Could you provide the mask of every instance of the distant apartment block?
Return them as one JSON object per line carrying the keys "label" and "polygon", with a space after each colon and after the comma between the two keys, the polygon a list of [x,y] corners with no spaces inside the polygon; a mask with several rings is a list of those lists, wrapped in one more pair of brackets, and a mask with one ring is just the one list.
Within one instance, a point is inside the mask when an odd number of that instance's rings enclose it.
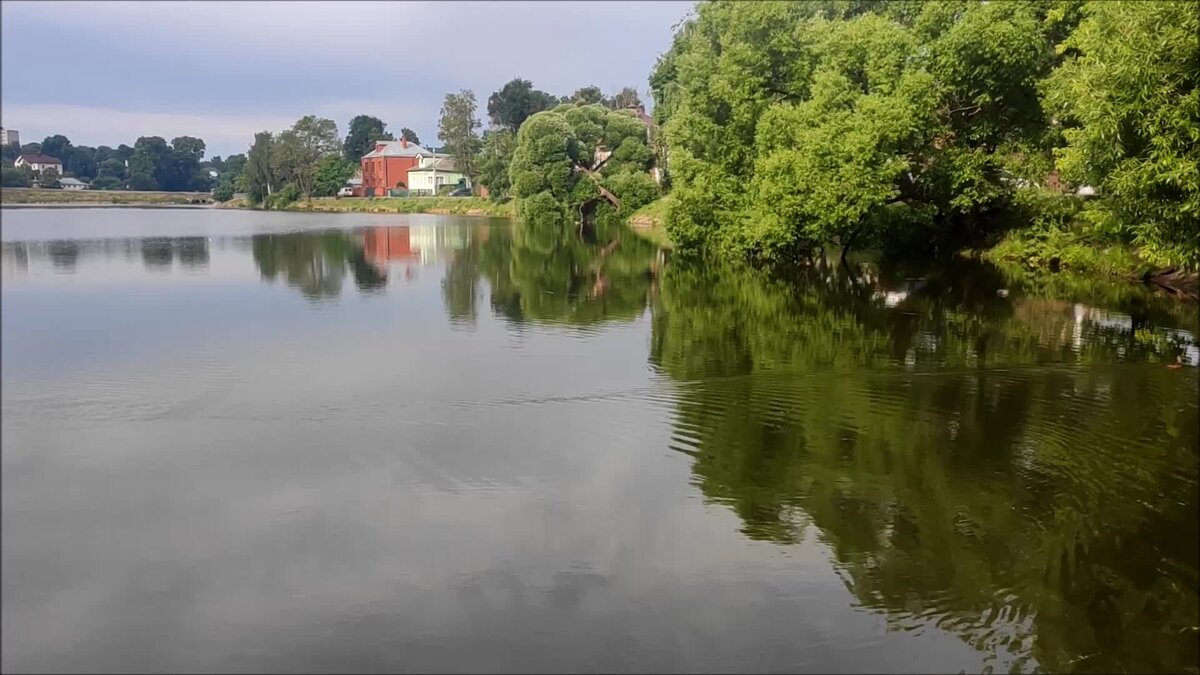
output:
{"label": "distant apartment block", "polygon": [[18,130],[10,130],[0,127],[0,145],[19,144],[20,142]]}

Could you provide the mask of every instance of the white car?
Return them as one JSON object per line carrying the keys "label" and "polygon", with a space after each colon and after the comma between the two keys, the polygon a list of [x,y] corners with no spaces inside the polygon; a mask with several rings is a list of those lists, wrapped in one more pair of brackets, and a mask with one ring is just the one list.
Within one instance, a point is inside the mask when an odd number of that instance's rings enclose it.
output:
{"label": "white car", "polygon": [[349,186],[341,187],[337,193],[337,197],[349,197],[353,196],[353,188]]}

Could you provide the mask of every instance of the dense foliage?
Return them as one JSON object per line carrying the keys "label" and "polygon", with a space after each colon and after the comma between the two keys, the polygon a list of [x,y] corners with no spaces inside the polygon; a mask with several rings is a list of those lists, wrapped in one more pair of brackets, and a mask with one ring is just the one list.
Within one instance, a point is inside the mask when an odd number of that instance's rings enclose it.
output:
{"label": "dense foliage", "polygon": [[703,2],[677,32],[672,47],[660,59],[650,79],[657,120],[663,124],[676,199],[668,217],[669,233],[682,252],[710,249],[729,255],[767,260],[796,260],[829,243],[847,248],[880,244],[942,250],[1000,229],[1018,186],[1052,183],[1053,147],[1068,143],[1058,161],[1068,181],[1099,186],[1117,226],[1173,261],[1188,261],[1181,242],[1195,240],[1197,98],[1196,3],[1081,3],[1076,0],[1025,2],[860,2]]}
{"label": "dense foliage", "polygon": [[439,121],[439,137],[443,144],[442,150],[452,158],[456,169],[471,180],[479,173],[478,161],[483,144],[478,132],[481,124],[476,115],[477,104],[474,93],[469,90],[463,90],[456,94],[450,93],[445,96]]}
{"label": "dense foliage", "polygon": [[563,104],[553,109],[532,115],[520,128],[510,168],[511,192],[518,200],[517,215],[530,222],[558,223],[622,218],[658,196],[658,187],[647,172],[652,162],[652,154],[648,146],[646,127],[635,116],[623,111],[614,111],[595,104],[578,106]]}
{"label": "dense foliage", "polygon": [[1061,48],[1072,56],[1050,78],[1045,88],[1052,110],[1064,119],[1065,146],[1057,151],[1060,167],[1068,178],[1096,186],[1105,198],[1098,203],[1103,217],[1099,224],[1127,236],[1156,258],[1200,267],[1200,50],[1196,45],[1200,27],[1200,2],[1089,2],[1083,8],[1083,19]]}
{"label": "dense foliage", "polygon": [[370,151],[374,146],[375,142],[381,140],[395,140],[392,134],[386,131],[386,123],[376,117],[365,115],[358,115],[351,119],[348,126],[347,135],[342,144],[343,156],[347,162],[358,163],[363,155]]}
{"label": "dense foliage", "polygon": [[38,142],[22,145],[10,144],[3,149],[4,186],[28,187],[35,179],[41,187],[55,187],[58,181],[14,166],[15,160],[22,154],[42,154],[59,159],[62,163],[61,177],[69,177],[90,183],[94,189],[122,189],[176,191],[206,191],[212,188],[214,181],[209,172],[213,170],[222,171],[220,156],[205,161],[206,144],[202,139],[189,136],[175,137],[170,143],[158,136],[140,137],[132,147],[124,144],[115,149],[108,146],[76,146],[63,134],[55,134]]}

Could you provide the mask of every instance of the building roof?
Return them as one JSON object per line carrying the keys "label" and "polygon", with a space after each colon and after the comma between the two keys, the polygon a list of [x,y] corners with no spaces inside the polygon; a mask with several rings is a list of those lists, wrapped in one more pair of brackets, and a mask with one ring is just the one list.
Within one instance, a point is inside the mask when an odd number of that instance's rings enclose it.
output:
{"label": "building roof", "polygon": [[420,154],[429,154],[426,149],[415,143],[400,141],[377,141],[377,148],[363,155],[363,158],[388,157],[410,157]]}
{"label": "building roof", "polygon": [[433,172],[435,169],[440,172],[457,172],[452,158],[445,156],[438,156],[435,162],[426,165],[409,168],[408,173],[424,171]]}
{"label": "building roof", "polygon": [[87,183],[76,179],[71,177],[60,178],[59,183],[62,185],[87,185]]}
{"label": "building roof", "polygon": [[22,154],[17,158],[28,164],[62,164],[61,160],[46,155],[38,154]]}

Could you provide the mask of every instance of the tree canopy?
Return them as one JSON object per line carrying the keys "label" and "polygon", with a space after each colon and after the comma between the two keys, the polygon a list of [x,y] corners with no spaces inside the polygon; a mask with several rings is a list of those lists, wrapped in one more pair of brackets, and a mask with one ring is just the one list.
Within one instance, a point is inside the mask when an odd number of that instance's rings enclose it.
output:
{"label": "tree canopy", "polygon": [[673,240],[683,253],[703,250],[767,260],[797,259],[819,246],[914,245],[950,249],[1001,227],[1013,204],[1016,185],[1052,184],[1055,159],[1067,183],[1099,186],[1109,228],[1167,261],[1196,265],[1197,163],[1197,2],[1093,2],[1042,0],[1038,2],[701,2],[649,77],[657,119],[663,126],[676,196],[666,222]]}
{"label": "tree canopy", "polygon": [[370,151],[374,146],[375,142],[381,140],[394,140],[393,135],[386,131],[386,124],[379,118],[367,115],[358,115],[351,119],[347,131],[347,135],[342,144],[342,153],[347,162],[358,163],[363,155]]}
{"label": "tree canopy", "polygon": [[518,199],[518,216],[533,222],[570,222],[622,216],[653,200],[658,194],[657,186],[647,172],[652,163],[652,154],[648,146],[646,129],[640,120],[624,111],[613,111],[596,104],[579,106],[564,104],[533,115],[520,128],[510,168],[512,195]]}
{"label": "tree canopy", "polygon": [[479,172],[478,159],[483,144],[478,132],[481,123],[476,116],[476,101],[473,91],[463,90],[458,93],[450,93],[445,96],[439,121],[439,137],[443,144],[443,150],[453,158],[456,169],[472,180]]}
{"label": "tree canopy", "polygon": [[546,92],[534,89],[531,81],[517,78],[510,81],[489,97],[487,107],[488,115],[493,126],[505,128],[514,131],[518,130],[525,120],[535,113],[552,108],[560,102],[558,98]]}

